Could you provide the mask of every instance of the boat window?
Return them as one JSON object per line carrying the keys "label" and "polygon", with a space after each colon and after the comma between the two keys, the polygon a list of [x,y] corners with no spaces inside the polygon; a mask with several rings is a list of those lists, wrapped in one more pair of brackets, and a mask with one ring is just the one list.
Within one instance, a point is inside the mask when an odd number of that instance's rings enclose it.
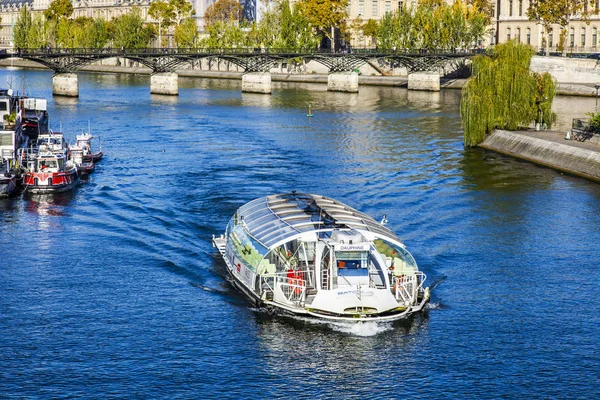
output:
{"label": "boat window", "polygon": [[392,243],[386,241],[381,239],[374,240],[374,245],[377,250],[381,255],[387,259],[389,265],[393,265],[394,259],[399,258],[405,262],[408,266],[416,268],[417,267],[416,262],[411,254],[407,250],[402,247]]}
{"label": "boat window", "polygon": [[234,250],[238,257],[244,260],[251,269],[255,271],[260,262],[268,250],[257,241],[247,234],[243,226],[238,225],[233,228],[230,235]]}
{"label": "boat window", "polygon": [[338,271],[338,275],[345,276],[359,276],[368,275],[368,251],[357,251],[353,252],[349,251],[337,251],[335,253]]}
{"label": "boat window", "polygon": [[57,168],[57,161],[55,160],[41,160],[39,163],[39,167],[40,169],[53,168]]}
{"label": "boat window", "polygon": [[0,111],[8,111],[9,107],[8,109],[8,102],[2,101],[4,102],[0,102]]}

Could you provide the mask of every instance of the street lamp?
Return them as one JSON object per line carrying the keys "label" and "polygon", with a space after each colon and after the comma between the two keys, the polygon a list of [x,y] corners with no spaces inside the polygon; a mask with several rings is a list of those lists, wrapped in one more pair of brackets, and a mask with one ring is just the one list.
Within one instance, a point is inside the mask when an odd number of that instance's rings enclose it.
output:
{"label": "street lamp", "polygon": [[596,94],[596,99],[595,112],[598,113],[598,94],[600,86],[600,84],[595,84]]}

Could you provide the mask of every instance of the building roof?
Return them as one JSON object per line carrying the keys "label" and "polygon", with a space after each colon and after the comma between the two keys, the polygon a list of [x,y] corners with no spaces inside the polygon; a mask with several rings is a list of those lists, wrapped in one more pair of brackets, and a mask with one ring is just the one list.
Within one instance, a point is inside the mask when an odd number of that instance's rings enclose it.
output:
{"label": "building roof", "polygon": [[393,232],[367,215],[340,202],[324,196],[292,192],[287,194],[280,194],[259,198],[250,202],[239,208],[237,214],[238,218],[253,237],[267,247],[271,248],[308,232],[324,231],[336,229],[353,229],[365,232],[370,232],[379,237],[385,237],[400,243],[400,241]]}
{"label": "building roof", "polygon": [[25,5],[27,5],[30,9],[33,4],[33,0],[0,0],[0,6],[11,7],[9,6],[14,6],[19,7]]}

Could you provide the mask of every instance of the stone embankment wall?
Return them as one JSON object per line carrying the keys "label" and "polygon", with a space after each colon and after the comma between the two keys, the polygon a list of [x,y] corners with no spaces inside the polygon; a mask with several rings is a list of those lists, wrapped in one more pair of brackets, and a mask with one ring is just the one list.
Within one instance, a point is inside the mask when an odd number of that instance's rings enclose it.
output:
{"label": "stone embankment wall", "polygon": [[569,141],[564,140],[564,136],[557,133],[548,132],[537,134],[537,132],[526,131],[522,132],[514,131],[496,130],[485,139],[479,146],[491,150],[517,158],[529,161],[568,173],[597,181],[600,181],[600,146],[592,144]]}
{"label": "stone embankment wall", "polygon": [[600,64],[597,60],[573,58],[534,56],[531,62],[531,70],[539,73],[548,72],[559,82],[558,90],[559,94],[590,96],[596,96],[595,84],[600,84]]}

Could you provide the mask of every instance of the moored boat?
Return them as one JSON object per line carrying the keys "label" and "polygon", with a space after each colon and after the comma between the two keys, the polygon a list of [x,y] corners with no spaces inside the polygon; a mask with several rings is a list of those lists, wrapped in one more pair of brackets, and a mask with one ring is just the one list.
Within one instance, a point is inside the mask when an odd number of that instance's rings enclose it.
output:
{"label": "moored boat", "polygon": [[95,163],[91,161],[84,161],[84,149],[76,145],[75,145],[69,147],[69,152],[71,161],[77,166],[80,176],[90,175],[95,169]]}
{"label": "moored boat", "polygon": [[83,160],[93,162],[95,163],[101,160],[103,156],[103,152],[100,150],[96,152],[93,151],[91,145],[91,141],[94,137],[93,135],[89,133],[84,133],[76,136],[76,142],[75,146],[81,147],[83,150]]}
{"label": "moored boat", "polygon": [[228,223],[225,234],[213,238],[213,244],[223,257],[233,284],[260,307],[296,315],[343,321],[389,321],[403,318],[421,310],[429,300],[429,289],[423,286],[426,277],[404,245],[391,230],[367,215],[331,198],[318,195],[292,192],[259,198],[240,207]]}
{"label": "moored boat", "polygon": [[33,193],[54,193],[67,191],[73,189],[79,181],[79,176],[76,165],[71,161],[66,159],[66,155],[49,152],[44,153],[38,153],[34,159],[29,161],[29,166],[24,178],[24,190]]}
{"label": "moored boat", "polygon": [[0,174],[0,198],[10,196],[17,193],[18,189],[17,180],[17,176],[11,172],[7,171],[7,172]]}

